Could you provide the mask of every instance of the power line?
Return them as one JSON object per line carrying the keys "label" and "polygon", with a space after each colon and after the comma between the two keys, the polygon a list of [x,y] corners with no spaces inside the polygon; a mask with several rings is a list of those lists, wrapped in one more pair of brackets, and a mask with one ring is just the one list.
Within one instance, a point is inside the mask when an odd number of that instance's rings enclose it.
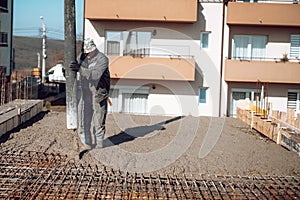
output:
{"label": "power line", "polygon": [[37,30],[41,28],[39,27],[24,27],[20,28],[16,28],[12,29],[15,31],[16,30]]}
{"label": "power line", "polygon": [[[42,31],[41,27],[19,27],[13,29],[13,35],[19,36],[38,37],[42,37]],[[64,40],[64,30],[51,27],[48,27],[47,26],[46,31],[47,38],[54,39]],[[83,34],[81,33],[77,33],[76,37],[77,39],[81,39]]]}
{"label": "power line", "polygon": [[[42,31],[40,27],[18,27],[13,29],[13,35],[24,36],[29,36],[30,33],[30,36],[38,37],[42,37]],[[64,30],[57,29],[55,28],[50,27],[46,29],[46,34],[48,38],[62,39],[64,35]]]}

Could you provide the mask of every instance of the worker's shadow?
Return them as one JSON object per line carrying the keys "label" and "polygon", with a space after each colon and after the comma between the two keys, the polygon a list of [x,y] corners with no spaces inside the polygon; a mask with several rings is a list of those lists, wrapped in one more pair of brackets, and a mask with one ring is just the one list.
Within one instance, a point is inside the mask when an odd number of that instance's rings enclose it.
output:
{"label": "worker's shadow", "polygon": [[[153,125],[147,126],[141,126],[130,128],[128,128],[116,135],[111,136],[107,138],[103,141],[103,148],[121,144],[127,142],[135,140],[136,138],[140,138],[145,136],[155,131],[164,130],[166,129],[163,125],[182,119],[185,116],[178,116],[162,122]],[[80,151],[79,157],[81,160],[84,155],[95,147],[94,145],[92,149],[88,149],[81,152]]]}
{"label": "worker's shadow", "polygon": [[103,145],[104,149],[106,147],[117,145],[134,140],[137,138],[141,138],[155,131],[165,130],[166,129],[163,125],[176,121],[183,118],[183,116],[179,116],[153,125],[147,126],[142,126],[130,128],[128,128],[116,135],[111,136],[105,139]]}

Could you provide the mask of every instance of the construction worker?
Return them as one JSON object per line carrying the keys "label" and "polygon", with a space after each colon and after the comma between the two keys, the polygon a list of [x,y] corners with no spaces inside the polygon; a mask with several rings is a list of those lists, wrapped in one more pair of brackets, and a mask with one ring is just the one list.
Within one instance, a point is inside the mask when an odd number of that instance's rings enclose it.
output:
{"label": "construction worker", "polygon": [[[82,143],[91,147],[95,146],[101,148],[103,147],[103,141],[105,134],[105,124],[107,112],[107,100],[110,87],[110,75],[108,67],[109,62],[107,57],[102,53],[98,50],[92,39],[89,38],[84,40],[84,47],[83,52],[80,58],[79,64],[74,64],[70,66],[76,71],[79,71],[77,79],[78,81],[78,92],[79,96],[78,111],[78,127],[77,131],[81,139]],[[95,142],[93,145],[93,141]]]}

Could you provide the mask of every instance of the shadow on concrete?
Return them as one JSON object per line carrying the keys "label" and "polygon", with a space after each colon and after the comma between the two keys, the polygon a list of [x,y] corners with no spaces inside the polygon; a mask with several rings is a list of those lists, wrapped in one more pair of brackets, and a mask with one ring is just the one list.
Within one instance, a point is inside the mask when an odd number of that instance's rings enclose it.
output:
{"label": "shadow on concrete", "polygon": [[92,150],[91,149],[87,149],[82,151],[79,153],[79,159],[81,160],[86,153],[90,151],[88,150]]}
{"label": "shadow on concrete", "polygon": [[153,125],[147,126],[142,126],[130,128],[128,128],[116,135],[112,136],[109,137],[104,140],[104,146],[102,147],[107,147],[115,145],[119,145],[119,144],[131,141],[137,138],[143,137],[155,131],[164,130],[165,130],[165,127],[163,125],[182,119],[185,116],[179,116]]}
{"label": "shadow on concrete", "polygon": [[[127,142],[132,141],[137,138],[146,136],[146,135],[151,133],[157,130],[164,130],[166,129],[163,125],[182,119],[185,116],[178,116],[162,122],[153,125],[147,126],[141,126],[130,128],[128,128],[116,135],[111,136],[103,140],[103,148],[121,144]],[[96,148],[96,145],[92,145],[91,148],[84,150],[79,153],[79,159],[82,159],[84,155],[94,148]]]}

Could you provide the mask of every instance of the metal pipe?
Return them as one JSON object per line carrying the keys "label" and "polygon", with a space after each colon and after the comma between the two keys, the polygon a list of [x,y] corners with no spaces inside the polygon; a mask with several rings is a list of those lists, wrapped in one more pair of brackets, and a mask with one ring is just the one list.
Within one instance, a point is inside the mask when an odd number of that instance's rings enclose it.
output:
{"label": "metal pipe", "polygon": [[224,48],[223,50],[224,46],[224,37],[225,21],[225,3],[223,3],[222,18],[222,30],[221,47],[220,64],[220,75],[219,92],[219,111],[218,116],[221,117],[222,111],[222,86],[223,88],[222,84],[223,78],[222,80],[223,76],[223,54]]}

